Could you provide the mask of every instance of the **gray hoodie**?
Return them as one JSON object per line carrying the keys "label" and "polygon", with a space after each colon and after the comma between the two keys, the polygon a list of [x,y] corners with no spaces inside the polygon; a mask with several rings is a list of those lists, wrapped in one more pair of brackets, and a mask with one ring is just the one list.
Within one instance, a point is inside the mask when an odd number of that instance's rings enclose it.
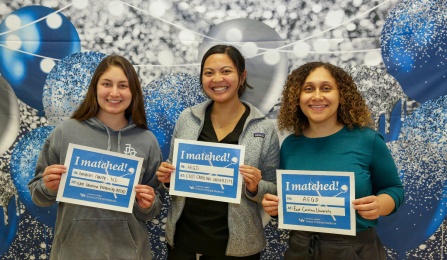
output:
{"label": "gray hoodie", "polygon": [[[50,259],[152,259],[151,247],[145,222],[152,219],[159,214],[162,204],[160,193],[156,190],[157,196],[152,206],[148,209],[141,209],[135,200],[132,214],[60,202],[58,206],[54,238],[51,250]],[[138,157],[144,158],[139,183],[148,185],[154,188],[159,188],[159,183],[155,173],[162,159],[158,143],[152,132],[142,129],[130,121],[128,125],[119,131],[112,130],[96,118],[92,118],[85,121],[80,121],[72,119],[66,120],[55,128],[46,141],[40,154],[37,164],[34,178],[29,182],[28,186],[31,193],[33,202],[39,206],[49,206],[55,203],[57,192],[49,189],[43,183],[42,174],[47,166],[55,164],[64,164],[68,145],[72,143],[110,151],[132,154]]]}
{"label": "gray hoodie", "polygon": [[[240,204],[228,203],[228,215],[229,237],[227,246],[226,255],[238,257],[252,255],[262,251],[266,244],[266,239],[260,213],[260,204],[265,193],[276,194],[276,170],[279,165],[279,139],[274,124],[261,113],[257,108],[246,102],[243,102],[250,107],[250,112],[238,141],[240,145],[245,145],[245,159],[244,164],[254,166],[261,170],[262,175],[262,179],[258,185],[258,191],[255,196],[251,195],[244,185]],[[173,145],[175,138],[191,140],[197,140],[203,127],[206,108],[213,102],[209,100],[198,105],[188,108],[181,113],[175,127],[171,143],[169,159],[172,161],[173,149]],[[174,247],[174,237],[176,224],[182,213],[185,203],[185,197],[173,196],[168,213],[166,232],[167,242]]]}

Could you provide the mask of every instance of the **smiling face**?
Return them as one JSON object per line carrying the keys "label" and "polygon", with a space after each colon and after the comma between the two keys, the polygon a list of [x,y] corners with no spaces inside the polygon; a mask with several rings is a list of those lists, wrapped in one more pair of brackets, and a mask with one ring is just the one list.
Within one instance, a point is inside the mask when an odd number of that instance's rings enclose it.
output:
{"label": "smiling face", "polygon": [[340,95],[338,87],[335,80],[328,70],[323,67],[318,67],[309,74],[304,83],[300,93],[300,107],[302,111],[308,119],[311,128],[317,126],[323,126],[327,128],[335,127],[338,125],[337,116],[337,112],[340,102]]}
{"label": "smiling face", "polygon": [[132,99],[132,95],[129,87],[129,83],[127,78],[125,74],[121,68],[116,66],[111,66],[101,75],[98,81],[97,88],[97,99],[99,107],[99,110],[96,116],[102,121],[105,122],[111,119],[121,119],[125,118],[125,112],[131,103]]}
{"label": "smiling face", "polygon": [[[204,63],[201,78],[202,76],[202,84],[205,92],[215,103],[225,103],[239,100],[238,95],[238,90],[240,83],[244,81],[244,79],[239,77],[237,69],[231,59],[227,54],[213,54],[208,57]],[[241,77],[245,77],[245,73]]]}

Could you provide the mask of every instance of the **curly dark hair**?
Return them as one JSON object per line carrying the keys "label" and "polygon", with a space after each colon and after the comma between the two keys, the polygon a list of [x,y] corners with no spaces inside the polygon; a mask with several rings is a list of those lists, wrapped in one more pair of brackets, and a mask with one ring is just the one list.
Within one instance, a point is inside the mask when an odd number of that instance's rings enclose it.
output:
{"label": "curly dark hair", "polygon": [[337,118],[339,122],[351,129],[355,126],[362,127],[368,127],[372,128],[374,124],[369,109],[359,91],[352,77],[344,70],[332,64],[323,62],[309,62],[292,71],[287,78],[282,94],[282,100],[278,118],[278,127],[280,131],[287,130],[292,131],[297,135],[301,135],[304,129],[309,126],[309,122],[307,118],[301,110],[299,106],[301,89],[306,79],[312,71],[319,67],[327,69],[334,78],[338,88],[340,96],[340,103],[337,112]]}

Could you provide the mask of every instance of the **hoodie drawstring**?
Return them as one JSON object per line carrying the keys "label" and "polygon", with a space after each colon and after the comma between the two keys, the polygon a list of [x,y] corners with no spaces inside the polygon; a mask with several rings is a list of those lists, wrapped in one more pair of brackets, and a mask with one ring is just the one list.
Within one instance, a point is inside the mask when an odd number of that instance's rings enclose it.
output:
{"label": "hoodie drawstring", "polygon": [[121,145],[121,131],[119,131],[118,134],[118,153],[121,153],[120,147]]}
{"label": "hoodie drawstring", "polygon": [[108,144],[107,151],[111,151],[111,139],[110,132],[108,127],[105,127],[108,135]]}
{"label": "hoodie drawstring", "polygon": [[[108,135],[108,144],[107,151],[111,151],[111,136],[110,131],[108,127],[105,127],[106,130]],[[120,150],[121,142],[121,131],[118,131],[118,135],[117,152],[120,153],[121,153],[121,148]]]}

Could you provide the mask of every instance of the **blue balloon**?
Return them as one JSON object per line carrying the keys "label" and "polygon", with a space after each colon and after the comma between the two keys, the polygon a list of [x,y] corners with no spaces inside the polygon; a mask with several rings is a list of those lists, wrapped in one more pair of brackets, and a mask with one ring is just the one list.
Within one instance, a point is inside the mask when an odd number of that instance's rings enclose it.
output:
{"label": "blue balloon", "polygon": [[[406,252],[416,249],[433,235],[442,224],[446,216],[446,207],[447,195],[445,191],[446,179],[447,163],[436,150],[427,143],[423,143],[415,140],[405,140],[401,139],[390,144],[390,148],[400,171],[400,173],[405,190],[405,202],[393,215],[379,218],[378,233],[384,245],[397,251],[400,259],[405,259]],[[444,237],[438,237],[439,242]]]}
{"label": "blue balloon", "polygon": [[278,256],[283,256],[285,251],[288,247],[289,231],[291,230],[282,229],[278,228],[278,219],[272,217],[264,228],[266,236],[268,242],[265,248],[261,253],[261,259],[278,259]]}
{"label": "blue balloon", "polygon": [[168,210],[170,205],[170,198],[168,192],[164,191],[161,191],[161,194],[164,204],[161,211],[158,216],[150,221],[147,221],[146,223],[154,256],[154,260],[157,259],[164,260],[167,253],[167,246],[165,234],[166,228],[166,219],[168,214]]}
{"label": "blue balloon", "polygon": [[149,83],[143,90],[146,114],[149,128],[157,138],[163,154],[163,158],[168,158],[170,147],[170,143],[176,121],[181,112],[186,108],[205,101],[207,97],[203,90],[198,78],[185,73],[172,73],[160,77]]}
{"label": "blue balloon", "polygon": [[428,144],[439,151],[441,157],[447,158],[447,139],[445,138],[447,135],[447,96],[443,96],[436,99],[430,100],[422,104],[413,111],[413,113],[404,120],[401,132],[399,138],[410,141],[413,140],[418,140]]}
{"label": "blue balloon", "polygon": [[29,181],[34,177],[36,164],[37,164],[38,157],[46,139],[54,128],[53,126],[47,126],[34,129],[23,137],[16,145],[11,156],[11,177],[17,189],[20,201],[24,204],[25,208],[29,211],[31,215],[41,222],[51,227],[55,227],[55,222],[57,210],[57,203],[49,207],[41,207],[34,204],[31,199],[31,195],[28,186]]}
{"label": "blue balloon", "polygon": [[401,119],[406,117],[406,111],[403,107],[402,100],[408,99],[397,81],[385,71],[375,67],[363,66],[349,66],[344,69],[351,75],[370,110],[374,121],[379,129],[377,129],[385,138],[386,142],[397,140],[402,124]]}
{"label": "blue balloon", "polygon": [[92,76],[98,65],[106,55],[102,53],[90,51],[88,52],[79,52],[68,56],[63,59],[54,66],[46,79],[43,94],[43,103],[45,112],[45,116],[48,120],[50,125],[56,125],[71,116],[73,112],[77,109],[84,99],[88,89]]}
{"label": "blue balloon", "polygon": [[384,115],[379,116],[379,127],[378,131],[382,134],[385,140],[385,142],[389,142],[398,140],[398,137],[403,124],[402,118],[403,118],[402,112],[404,111],[403,107],[402,100],[399,100],[394,107],[394,108],[391,113],[389,125],[390,125],[390,129],[388,131],[386,128],[387,122],[386,124],[386,119]]}
{"label": "blue balloon", "polygon": [[383,59],[389,73],[395,77],[399,82],[407,95],[412,99],[421,103],[447,94],[446,82],[447,68],[446,60],[447,54],[447,35],[445,32],[445,24],[447,24],[447,2],[440,0],[434,0],[430,1],[400,1],[390,13],[384,25],[381,37],[381,47]]}
{"label": "blue balloon", "polygon": [[0,74],[10,83],[18,98],[28,105],[38,110],[41,115],[43,110],[42,99],[42,94],[44,83],[48,73],[57,60],[80,50],[80,39],[76,30],[72,23],[62,13],[56,13],[54,9],[42,6],[28,6],[16,10],[7,16],[0,25],[0,44],[4,46],[0,46]]}
{"label": "blue balloon", "polygon": [[[15,199],[10,199],[8,206],[2,210],[7,210],[7,215],[6,212],[0,213],[0,241],[2,241],[0,244],[0,256],[4,254],[9,248],[9,247],[14,240],[16,236],[18,230],[20,219],[18,210],[18,201]],[[4,174],[1,171],[0,174]],[[7,219],[4,219],[6,215]]]}
{"label": "blue balloon", "polygon": [[[447,95],[425,102],[418,107],[403,121],[401,130],[397,141],[389,144],[397,166],[400,171],[405,191],[405,202],[396,213],[380,219],[378,230],[385,245],[398,251],[400,257],[404,258],[406,252],[418,249],[421,244],[428,247],[427,240],[433,236],[443,222],[446,216],[447,189],[447,163],[445,159],[447,141],[445,137],[447,133],[445,126],[447,122]],[[435,239],[430,239],[430,244],[441,244],[444,237],[435,235]],[[423,252],[429,252],[428,248]]]}

